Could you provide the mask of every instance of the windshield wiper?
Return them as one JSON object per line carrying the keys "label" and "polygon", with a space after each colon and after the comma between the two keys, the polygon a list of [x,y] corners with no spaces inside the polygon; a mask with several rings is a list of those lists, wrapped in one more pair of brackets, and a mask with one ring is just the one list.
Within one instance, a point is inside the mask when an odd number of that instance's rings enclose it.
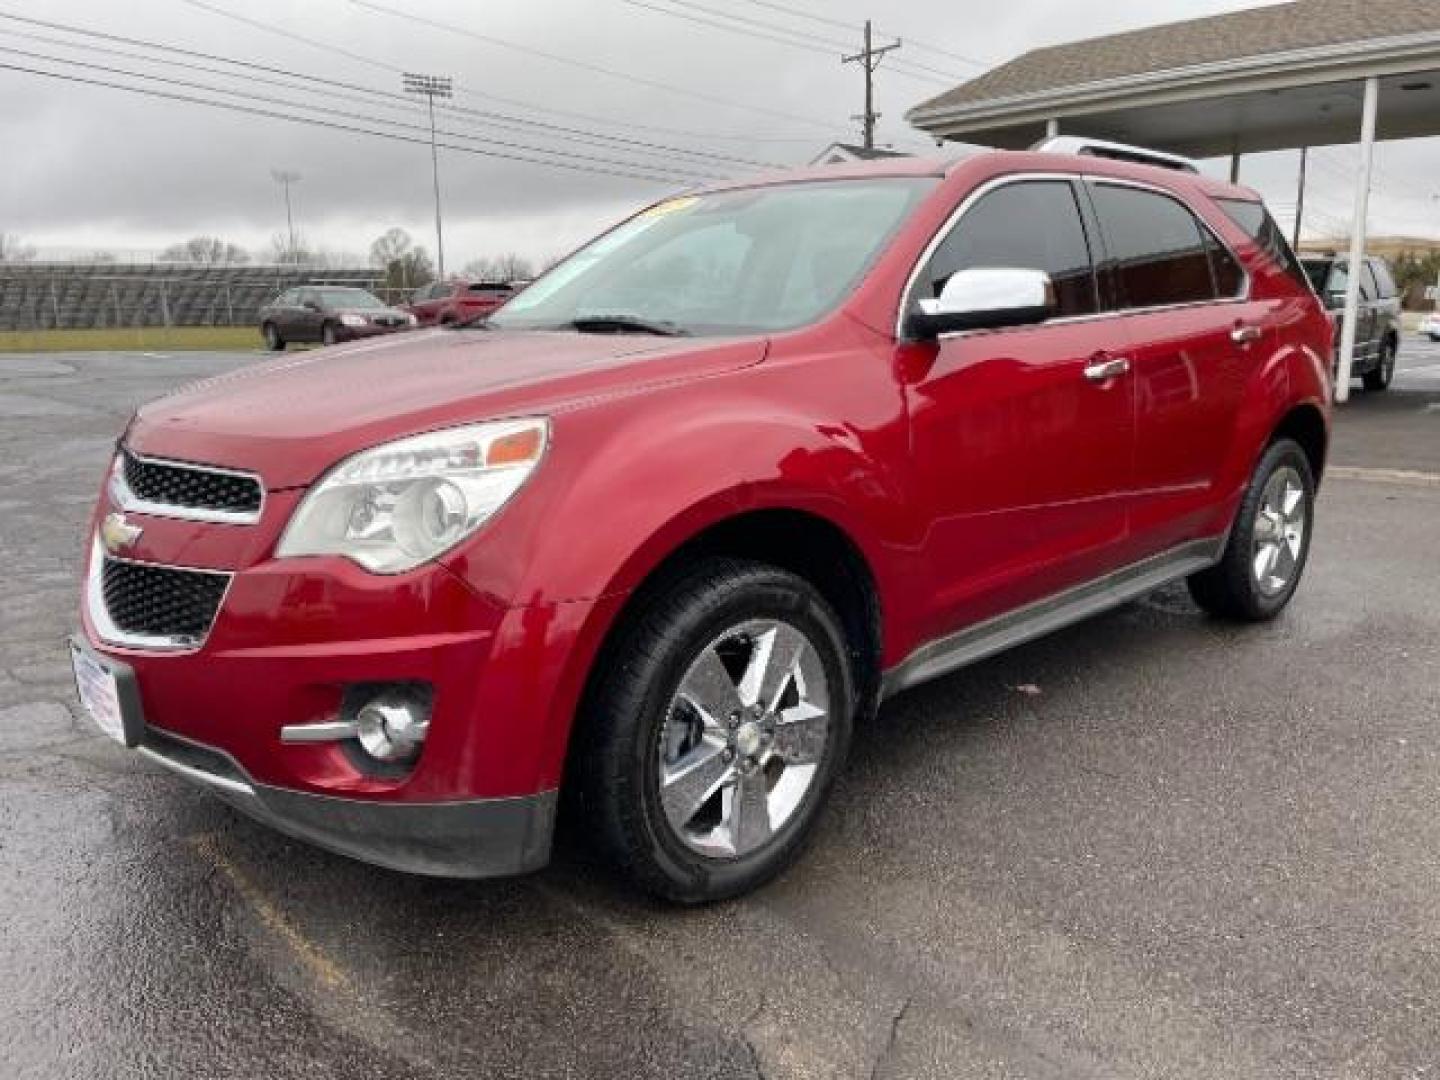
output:
{"label": "windshield wiper", "polygon": [[599,314],[579,317],[566,324],[565,328],[572,329],[582,333],[615,333],[634,332],[665,336],[687,336],[690,332],[669,321],[651,320],[639,316],[620,313],[610,314]]}

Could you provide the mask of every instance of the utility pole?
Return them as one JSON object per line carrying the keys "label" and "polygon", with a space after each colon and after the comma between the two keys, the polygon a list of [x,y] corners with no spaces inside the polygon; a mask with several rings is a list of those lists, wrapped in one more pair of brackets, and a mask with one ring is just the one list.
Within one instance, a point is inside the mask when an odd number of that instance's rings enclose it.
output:
{"label": "utility pole", "polygon": [[842,63],[862,63],[865,80],[865,107],[863,115],[852,118],[862,120],[863,129],[863,145],[866,150],[874,149],[874,138],[876,122],[880,115],[874,111],[873,88],[873,75],[884,55],[901,47],[902,41],[898,38],[891,44],[877,48],[873,45],[871,21],[867,19],[864,25],[864,50],[856,55],[842,57]]}
{"label": "utility pole", "polygon": [[299,172],[277,169],[272,169],[272,180],[283,186],[287,220],[288,252],[292,261],[298,262],[297,243],[292,210],[290,186],[303,178]]}
{"label": "utility pole", "polygon": [[440,192],[438,176],[438,154],[435,123],[435,97],[447,98],[453,97],[453,81],[451,77],[403,73],[403,83],[405,92],[424,96],[427,100],[429,112],[432,156],[432,171],[434,192],[438,278],[443,281],[445,277]]}

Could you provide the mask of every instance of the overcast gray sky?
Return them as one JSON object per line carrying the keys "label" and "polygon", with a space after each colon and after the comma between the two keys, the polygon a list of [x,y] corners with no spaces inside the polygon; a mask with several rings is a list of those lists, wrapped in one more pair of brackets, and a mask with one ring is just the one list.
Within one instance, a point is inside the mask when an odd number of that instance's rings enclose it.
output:
{"label": "overcast gray sky", "polygon": [[[927,145],[902,119],[906,108],[946,88],[937,71],[960,81],[984,69],[955,56],[995,64],[1036,46],[1254,5],[1228,0],[1010,0],[1003,4],[948,0],[774,0],[781,7],[817,16],[806,20],[755,0],[690,0],[684,8],[696,19],[704,6],[792,31],[801,46],[735,33],[654,10],[679,10],[671,0],[73,0],[0,0],[0,13],[50,21],[352,84],[354,90],[211,62],[0,18],[0,63],[237,102],[236,91],[278,99],[244,105],[362,127],[424,123],[424,117],[363,91],[397,89],[404,69],[453,75],[462,115],[443,115],[439,126],[460,136],[512,143],[487,149],[654,178],[571,170],[447,150],[441,160],[449,265],[509,249],[537,259],[564,250],[634,207],[709,176],[743,175],[760,163],[802,163],[833,139],[855,140],[861,72],[841,65],[833,43],[854,42],[867,13],[910,43],[881,67],[878,86],[881,141],[911,151]],[[314,246],[360,253],[387,227],[401,225],[434,250],[428,147],[0,70],[0,130],[6,161],[0,176],[0,228],[56,256],[102,248],[144,251],[202,232],[260,249],[284,226],[283,202],[271,168],[303,173],[295,192],[300,228]],[[1381,146],[1373,227],[1384,232],[1439,233],[1440,142],[1422,140]],[[1315,153],[1312,231],[1338,232],[1348,219],[1354,148],[1334,147]],[[1247,158],[1243,179],[1262,188],[1283,216],[1294,203],[1294,154]],[[101,67],[157,74],[177,83],[143,82]],[[220,94],[177,84],[182,81],[223,88]],[[414,137],[418,128],[385,128]]]}

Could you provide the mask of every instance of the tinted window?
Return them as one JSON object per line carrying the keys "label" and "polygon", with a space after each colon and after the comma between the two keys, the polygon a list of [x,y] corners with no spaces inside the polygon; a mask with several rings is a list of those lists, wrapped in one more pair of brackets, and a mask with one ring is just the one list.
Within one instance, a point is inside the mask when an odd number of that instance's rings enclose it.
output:
{"label": "tinted window", "polygon": [[965,214],[935,252],[921,279],[921,296],[938,296],[948,279],[959,270],[980,267],[1036,269],[1048,273],[1054,285],[1059,316],[1087,315],[1099,310],[1091,254],[1072,186],[1066,181],[1031,181],[1006,185],[982,197]]}
{"label": "tinted window", "polygon": [[1207,230],[1201,228],[1210,258],[1213,277],[1218,297],[1232,298],[1240,295],[1244,284],[1244,271],[1237,259],[1220,241]]}
{"label": "tinted window", "polygon": [[1312,264],[1301,265],[1279,226],[1261,203],[1235,199],[1220,199],[1216,202],[1232,220],[1249,234],[1272,260],[1279,265],[1301,286],[1309,285],[1318,292],[1322,290],[1328,267],[1312,272],[1307,272]]}
{"label": "tinted window", "polygon": [[1110,257],[1115,261],[1117,286],[1122,307],[1149,307],[1212,300],[1216,294],[1202,229],[1192,213],[1180,201],[1154,192],[1099,183],[1093,188],[1096,210],[1107,239]]}
{"label": "tinted window", "polygon": [[1333,267],[1328,259],[1305,259],[1302,264],[1304,273],[1314,291],[1322,294],[1326,292],[1327,284]]}

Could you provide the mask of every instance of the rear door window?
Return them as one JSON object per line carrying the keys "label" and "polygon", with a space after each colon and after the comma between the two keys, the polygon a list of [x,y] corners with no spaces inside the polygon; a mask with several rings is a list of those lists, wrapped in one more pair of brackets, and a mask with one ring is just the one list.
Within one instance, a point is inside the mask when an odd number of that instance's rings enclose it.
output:
{"label": "rear door window", "polygon": [[1114,266],[1120,304],[1126,308],[1147,308],[1210,301],[1218,297],[1204,228],[1189,209],[1173,197],[1148,190],[1101,182],[1093,185],[1093,200]]}
{"label": "rear door window", "polygon": [[918,297],[937,297],[951,276],[961,270],[981,267],[1031,269],[1047,272],[1055,288],[1058,317],[1093,314],[1098,311],[1097,290],[1090,247],[1072,184],[1064,180],[1037,180],[1011,183],[983,195],[965,213],[935,251],[920,279]]}

